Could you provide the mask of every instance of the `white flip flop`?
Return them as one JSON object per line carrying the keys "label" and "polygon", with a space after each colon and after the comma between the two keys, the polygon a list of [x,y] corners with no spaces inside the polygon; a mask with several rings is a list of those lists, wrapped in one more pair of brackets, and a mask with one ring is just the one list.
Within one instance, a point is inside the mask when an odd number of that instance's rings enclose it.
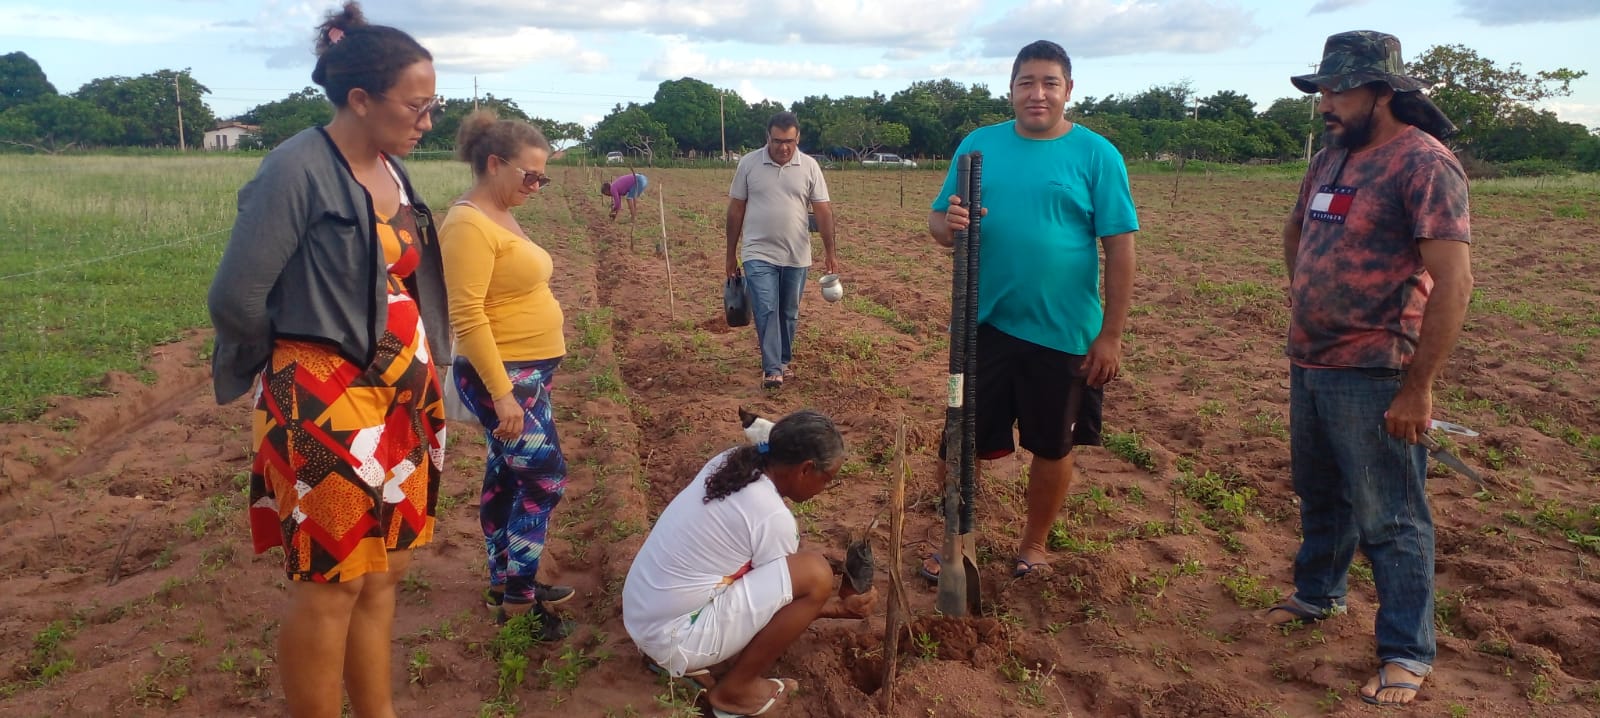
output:
{"label": "white flip flop", "polygon": [[764,715],[777,704],[787,690],[787,686],[784,680],[775,678],[766,678],[777,685],[778,689],[761,708],[751,713],[745,714],[732,713],[712,707],[712,711],[715,718],[746,718]]}

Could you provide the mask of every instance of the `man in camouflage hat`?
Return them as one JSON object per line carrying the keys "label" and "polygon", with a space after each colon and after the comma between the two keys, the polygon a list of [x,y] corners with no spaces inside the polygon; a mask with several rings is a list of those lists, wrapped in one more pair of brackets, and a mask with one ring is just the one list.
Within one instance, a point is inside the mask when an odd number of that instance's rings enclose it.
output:
{"label": "man in camouflage hat", "polygon": [[1438,140],[1454,130],[1450,122],[1422,93],[1423,83],[1405,75],[1398,39],[1385,33],[1358,31],[1329,36],[1318,73],[1290,78],[1300,90],[1320,93],[1318,107],[1326,126],[1325,148],[1312,159],[1283,235],[1291,308],[1287,353],[1291,360],[1291,472],[1300,503],[1303,539],[1294,564],[1295,594],[1266,613],[1268,623],[1313,622],[1344,612],[1348,569],[1359,547],[1371,562],[1379,603],[1375,627],[1380,668],[1360,691],[1363,701],[1387,706],[1412,702],[1437,655],[1433,623],[1434,530],[1424,488],[1427,452],[1418,442],[1430,427],[1433,383],[1460,333],[1472,286],[1467,179],[1458,161]]}

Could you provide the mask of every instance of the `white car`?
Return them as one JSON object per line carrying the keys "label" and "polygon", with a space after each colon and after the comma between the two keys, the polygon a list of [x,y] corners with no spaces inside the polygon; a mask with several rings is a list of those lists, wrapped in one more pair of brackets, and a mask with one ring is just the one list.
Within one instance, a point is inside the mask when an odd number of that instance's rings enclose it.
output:
{"label": "white car", "polygon": [[896,154],[888,153],[872,153],[862,160],[862,165],[868,167],[888,167],[917,168],[917,163],[913,160],[902,158]]}
{"label": "white car", "polygon": [[605,160],[607,164],[621,164],[625,162],[625,158],[622,152],[617,151],[607,152]]}

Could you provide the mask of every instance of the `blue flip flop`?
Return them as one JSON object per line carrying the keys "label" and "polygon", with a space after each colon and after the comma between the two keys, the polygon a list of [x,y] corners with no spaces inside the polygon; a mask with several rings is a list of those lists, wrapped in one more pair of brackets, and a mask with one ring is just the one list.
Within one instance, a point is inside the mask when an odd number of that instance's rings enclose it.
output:
{"label": "blue flip flop", "polygon": [[1049,568],[1049,563],[1045,561],[1029,562],[1019,557],[1013,558],[1014,568],[1012,574],[1013,579],[1025,577],[1036,569],[1045,569]]}
{"label": "blue flip flop", "polygon": [[1370,705],[1385,706],[1404,706],[1415,702],[1416,696],[1420,694],[1420,684],[1407,681],[1389,682],[1384,671],[1388,664],[1384,664],[1379,670],[1377,675],[1379,683],[1377,693],[1392,688],[1411,690],[1413,694],[1412,701],[1381,701],[1376,695],[1370,696],[1361,691],[1360,695],[1362,701]]}
{"label": "blue flip flop", "polygon": [[[937,584],[939,581],[939,574],[929,571],[924,561],[919,567],[918,572],[921,577],[931,583]],[[936,552],[931,557],[935,564],[942,566],[942,562],[941,555]]]}

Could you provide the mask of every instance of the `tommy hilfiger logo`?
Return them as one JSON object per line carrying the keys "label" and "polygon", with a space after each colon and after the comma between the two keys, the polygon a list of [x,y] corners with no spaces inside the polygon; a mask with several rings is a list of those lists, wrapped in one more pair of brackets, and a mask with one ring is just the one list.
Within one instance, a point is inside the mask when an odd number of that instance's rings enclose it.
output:
{"label": "tommy hilfiger logo", "polygon": [[1357,189],[1353,187],[1328,185],[1322,185],[1314,196],[1308,208],[1308,215],[1313,220],[1343,225],[1353,203]]}

